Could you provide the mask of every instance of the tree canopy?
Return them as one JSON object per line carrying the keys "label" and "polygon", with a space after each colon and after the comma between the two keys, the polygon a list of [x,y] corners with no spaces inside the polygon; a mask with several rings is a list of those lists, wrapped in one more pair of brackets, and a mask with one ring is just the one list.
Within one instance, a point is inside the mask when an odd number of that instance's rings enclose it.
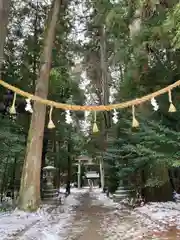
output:
{"label": "tree canopy", "polygon": [[[87,104],[98,105],[103,104],[116,103],[137,98],[160,89],[179,80],[180,74],[179,34],[180,30],[179,20],[180,5],[178,1],[130,0],[102,0],[97,2],[89,0],[82,2],[78,0],[66,1],[60,1],[60,5],[51,46],[48,48],[49,61],[43,54],[48,43],[47,34],[50,28],[55,1],[26,1],[10,0],[8,21],[6,38],[1,73],[3,80],[28,92],[39,94],[46,98],[63,103],[83,105]],[[40,117],[38,121],[42,124],[42,147],[42,157],[38,160],[42,167],[48,164],[56,166],[60,172],[69,172],[69,180],[74,180],[72,176],[76,175],[76,170],[72,166],[78,156],[85,153],[96,161],[101,158],[105,175],[105,185],[109,185],[111,192],[115,191],[121,180],[127,185],[135,189],[141,189],[143,195],[147,201],[153,200],[170,200],[173,187],[179,192],[179,185],[174,184],[174,169],[179,169],[179,132],[180,128],[179,119],[179,91],[177,87],[172,93],[173,102],[177,109],[176,113],[168,113],[169,102],[167,93],[155,99],[159,107],[158,111],[154,111],[150,103],[144,103],[136,108],[136,117],[140,124],[139,129],[131,128],[132,117],[130,109],[117,110],[117,124],[113,120],[114,112],[97,112],[98,133],[93,133],[92,128],[94,117],[93,113],[67,112],[57,109],[53,109],[53,116],[54,129],[48,129],[49,109],[44,109],[44,121]],[[0,104],[1,120],[0,118],[1,157],[0,186],[2,195],[10,189],[19,191],[21,175],[27,152],[26,146],[30,135],[29,127],[34,115],[25,111],[26,101],[18,95],[16,101],[16,115],[10,115],[9,110],[13,100],[13,93],[1,87]],[[44,92],[45,75],[42,75],[43,64],[46,64],[48,89]],[[35,112],[40,112],[39,107],[34,106]],[[40,129],[37,124],[35,128],[34,133]],[[67,114],[71,119],[70,124],[67,120]],[[39,78],[43,78],[40,85]],[[7,21],[4,16],[4,24]],[[70,173],[70,167],[74,173]],[[0,36],[0,41],[4,44]]]}

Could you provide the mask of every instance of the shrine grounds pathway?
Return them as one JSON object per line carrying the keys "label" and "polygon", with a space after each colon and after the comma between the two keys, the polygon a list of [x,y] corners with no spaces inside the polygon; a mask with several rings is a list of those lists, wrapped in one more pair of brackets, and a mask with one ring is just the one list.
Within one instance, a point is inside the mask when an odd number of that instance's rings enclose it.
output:
{"label": "shrine grounds pathway", "polygon": [[[160,223],[149,218],[135,209],[130,209],[124,206],[123,204],[115,203],[104,194],[97,188],[91,190],[87,189],[72,189],[72,194],[64,200],[63,205],[51,206],[44,206],[36,213],[25,213],[16,211],[0,218],[0,239],[3,240],[107,240],[141,240],[139,239],[148,240],[180,240],[180,232],[177,227],[167,227],[166,230],[162,224],[165,218],[163,217]],[[176,211],[176,215],[179,216],[180,211]],[[171,211],[169,208],[167,212]]]}
{"label": "shrine grounds pathway", "polygon": [[91,191],[81,196],[80,200],[81,204],[77,207],[76,212],[72,226],[68,233],[66,240],[101,240],[105,239],[114,240],[136,240],[140,239],[149,240],[155,239],[174,240],[179,239],[177,232],[172,229],[170,231],[162,232],[157,229],[156,223],[151,223],[147,220],[142,217],[137,215],[136,213],[124,206],[118,206],[121,208],[117,208],[115,204],[109,204],[101,199],[99,198],[98,194]]}

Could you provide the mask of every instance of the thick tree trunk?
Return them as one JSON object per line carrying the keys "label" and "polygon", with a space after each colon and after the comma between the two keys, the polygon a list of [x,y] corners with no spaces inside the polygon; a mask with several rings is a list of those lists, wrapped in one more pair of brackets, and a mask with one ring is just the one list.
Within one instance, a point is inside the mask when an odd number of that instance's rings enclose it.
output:
{"label": "thick tree trunk", "polygon": [[173,193],[171,185],[169,181],[166,182],[166,183],[159,187],[150,188],[146,188],[146,202],[163,202],[172,201],[173,199]]}
{"label": "thick tree trunk", "polygon": [[7,183],[6,179],[7,181],[6,175],[7,177],[7,172],[9,160],[9,158],[7,157],[4,169],[2,177],[2,179],[1,184],[2,182],[1,187],[1,203],[2,201],[3,197],[5,190],[6,192],[7,186],[6,188],[7,184]]}
{"label": "thick tree trunk", "polygon": [[[32,115],[30,127],[28,137],[26,155],[24,163],[22,175],[21,180],[20,194],[18,208],[25,210],[35,210],[39,207],[40,201],[40,178],[41,166],[42,150],[45,120],[46,110],[46,106],[35,101],[34,106],[34,110]],[[45,38],[44,49],[41,58],[41,65],[39,77],[37,81],[36,90],[35,94],[41,97],[46,99],[48,94],[48,89],[49,77],[51,65],[52,51],[53,43],[55,36],[55,31],[59,13],[61,0],[54,0],[53,3],[52,12],[50,16],[47,30],[47,34]]]}
{"label": "thick tree trunk", "polygon": [[15,155],[14,160],[12,167],[12,173],[9,186],[8,189],[11,190],[11,195],[12,199],[14,199],[15,185],[16,172],[17,162],[17,155],[16,157]]}
{"label": "thick tree trunk", "polygon": [[33,68],[32,66],[33,70],[32,87],[33,91],[35,91],[35,85],[37,77],[38,61],[38,51],[37,47],[38,37],[38,26],[40,22],[39,19],[39,4],[37,0],[36,6],[36,10],[34,22],[34,41],[33,58],[33,64],[32,62]]}
{"label": "thick tree trunk", "polygon": [[0,26],[1,24],[0,29],[0,79],[1,77],[1,72],[4,56],[4,49],[5,41],[7,33],[8,18],[10,7],[10,5],[11,1],[9,0],[0,0]]}
{"label": "thick tree trunk", "polygon": [[[173,191],[169,178],[169,174],[168,169],[166,165],[160,164],[161,165],[156,165],[154,169],[150,173],[154,175],[150,175],[149,170],[150,169],[144,169],[142,172],[142,182],[143,188],[142,195],[145,200],[145,202],[151,202],[172,201],[173,193],[172,195]],[[152,178],[156,179],[160,181],[163,181],[162,185],[158,186],[148,187],[144,186],[146,185],[146,182],[149,177]]]}
{"label": "thick tree trunk", "polygon": [[[102,81],[102,94],[101,103],[105,105],[108,105],[109,103],[110,89],[109,91],[110,83],[110,75],[108,69],[107,59],[107,55],[106,30],[104,26],[103,25],[101,29],[100,40],[100,49],[101,63]],[[110,128],[111,126],[111,117],[110,112],[104,112],[104,124],[106,129]]]}
{"label": "thick tree trunk", "polygon": [[[105,26],[102,26],[100,34],[100,48],[101,64],[102,82],[102,94],[101,103],[105,105],[108,105],[109,103],[109,97],[110,93],[109,88],[110,76],[108,70],[107,59],[106,32]],[[103,144],[103,149],[101,150],[105,151],[106,150],[108,134],[107,130],[111,127],[111,116],[110,112],[104,112],[103,115],[104,116],[103,121],[103,127],[102,131],[104,132],[104,135],[102,140]],[[105,178],[104,165],[104,161],[103,156],[100,163],[101,185],[101,189],[102,187],[104,190],[105,184]]]}
{"label": "thick tree trunk", "polygon": [[46,161],[45,162],[46,158],[47,151],[48,145],[48,139],[46,135],[46,133],[44,133],[45,137],[44,135],[43,144],[42,153],[41,166],[40,181],[40,186],[41,190],[40,188],[41,192],[40,190],[41,194],[41,197],[43,197],[43,186],[44,188],[43,183],[44,185],[43,178],[43,168],[45,167]]}
{"label": "thick tree trunk", "polygon": [[68,155],[68,165],[67,180],[66,192],[69,196],[70,192],[70,190],[71,186],[70,188],[71,182],[72,169],[72,165],[71,150],[71,133],[70,131],[72,130],[69,130],[69,135],[67,147]]}
{"label": "thick tree trunk", "polygon": [[60,142],[56,140],[56,144],[55,142],[56,146],[56,151],[57,149],[56,156],[56,165],[55,166],[57,170],[56,185],[55,185],[58,190],[60,187],[60,175],[61,171],[60,158],[59,151],[60,153]]}

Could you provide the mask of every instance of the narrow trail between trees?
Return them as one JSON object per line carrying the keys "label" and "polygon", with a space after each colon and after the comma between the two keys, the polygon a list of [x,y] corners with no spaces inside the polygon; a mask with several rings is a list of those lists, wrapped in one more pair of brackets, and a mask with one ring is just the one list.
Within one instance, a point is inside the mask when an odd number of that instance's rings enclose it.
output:
{"label": "narrow trail between trees", "polygon": [[72,225],[72,229],[70,230],[68,240],[85,240],[83,239],[90,240],[90,239],[97,240],[103,240],[103,238],[101,235],[101,231],[100,220],[101,216],[103,216],[105,210],[102,208],[98,206],[92,206],[92,200],[90,197],[89,193],[85,193],[80,201],[81,203],[79,207],[78,207],[76,211],[76,215],[74,219],[74,224]]}
{"label": "narrow trail between trees", "polygon": [[104,206],[102,202],[97,199],[97,195],[95,196],[92,191],[83,195],[80,200],[81,204],[76,210],[76,214],[71,228],[68,233],[66,240],[101,240],[105,239],[114,240],[136,240],[140,239],[149,240],[173,240],[180,239],[180,236],[177,236],[177,232],[172,229],[167,232],[161,232],[156,234],[148,228],[148,221],[144,223],[144,219],[137,216],[136,213],[122,206],[122,209],[117,211],[114,207],[114,209],[110,206]]}
{"label": "narrow trail between trees", "polygon": [[74,189],[71,195],[66,198],[63,205],[55,206],[43,206],[40,212],[30,214],[21,212],[16,212],[0,218],[0,239],[5,240],[142,240],[180,240],[180,231],[176,228],[170,227],[167,232],[168,227],[164,228],[158,221],[153,221],[149,218],[135,210],[129,209],[121,204],[115,203],[100,192],[100,189],[94,189],[90,191],[87,189]]}
{"label": "narrow trail between trees", "polygon": [[135,215],[131,214],[131,211],[126,208],[122,209],[121,214],[117,214],[116,210],[109,206],[104,206],[91,192],[83,195],[81,201],[81,205],[77,208],[76,213],[73,224],[66,240],[101,240],[106,239],[113,240],[144,239],[143,237],[147,236],[146,240],[151,238],[148,237],[148,229],[137,219]]}

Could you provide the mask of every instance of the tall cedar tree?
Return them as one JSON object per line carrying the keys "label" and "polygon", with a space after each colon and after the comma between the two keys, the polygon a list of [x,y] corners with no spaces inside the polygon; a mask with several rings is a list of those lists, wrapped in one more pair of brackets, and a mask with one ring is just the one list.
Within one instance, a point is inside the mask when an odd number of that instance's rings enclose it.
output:
{"label": "tall cedar tree", "polygon": [[[40,201],[40,177],[41,167],[42,149],[45,121],[46,110],[46,106],[40,103],[35,102],[29,131],[28,138],[26,153],[21,180],[20,192],[19,201],[19,209],[35,211],[39,207]],[[44,43],[44,47],[41,58],[41,65],[40,70],[39,77],[37,81],[35,95],[40,97],[46,99],[48,94],[49,77],[50,73],[53,43],[55,38],[55,32],[59,14],[60,10],[61,1],[57,0],[54,0],[52,4],[52,10],[49,15],[48,22],[47,30]]]}
{"label": "tall cedar tree", "polygon": [[0,0],[0,21],[1,25],[0,30],[0,78],[1,76],[1,70],[3,61],[4,49],[5,42],[7,31],[8,18],[10,6],[11,1],[9,0]]}

